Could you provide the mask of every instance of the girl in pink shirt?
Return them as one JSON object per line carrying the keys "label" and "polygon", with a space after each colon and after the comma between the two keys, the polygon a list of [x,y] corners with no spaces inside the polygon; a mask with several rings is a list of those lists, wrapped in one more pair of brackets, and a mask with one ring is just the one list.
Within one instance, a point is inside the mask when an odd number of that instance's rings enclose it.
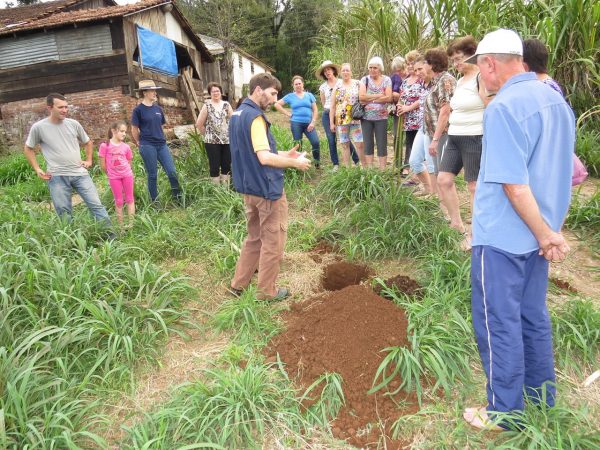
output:
{"label": "girl in pink shirt", "polygon": [[101,167],[107,174],[110,186],[114,196],[118,222],[123,225],[123,204],[126,203],[130,222],[132,221],[135,213],[134,192],[134,178],[130,163],[133,157],[131,149],[124,141],[127,131],[127,124],[123,121],[117,121],[112,124],[108,134],[109,140],[99,146],[99,155]]}

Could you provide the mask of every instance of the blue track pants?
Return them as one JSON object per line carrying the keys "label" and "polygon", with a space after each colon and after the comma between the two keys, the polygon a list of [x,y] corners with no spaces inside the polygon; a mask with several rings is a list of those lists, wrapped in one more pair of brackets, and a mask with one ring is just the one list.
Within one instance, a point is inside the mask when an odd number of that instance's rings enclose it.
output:
{"label": "blue track pants", "polygon": [[536,251],[521,255],[512,254],[490,246],[474,246],[472,250],[472,302],[473,324],[483,367],[487,377],[488,411],[506,412],[524,410],[524,393],[535,402],[545,401],[548,406],[553,406],[556,393],[550,318],[545,302],[548,282],[548,262]]}

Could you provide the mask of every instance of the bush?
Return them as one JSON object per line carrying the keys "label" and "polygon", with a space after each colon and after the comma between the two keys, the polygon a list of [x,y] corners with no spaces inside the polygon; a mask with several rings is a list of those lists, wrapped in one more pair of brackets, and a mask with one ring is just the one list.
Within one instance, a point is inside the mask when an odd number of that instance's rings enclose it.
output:
{"label": "bush", "polygon": [[576,153],[580,158],[587,168],[589,175],[595,177],[600,177],[600,131],[599,131],[585,127],[578,131],[576,146]]}

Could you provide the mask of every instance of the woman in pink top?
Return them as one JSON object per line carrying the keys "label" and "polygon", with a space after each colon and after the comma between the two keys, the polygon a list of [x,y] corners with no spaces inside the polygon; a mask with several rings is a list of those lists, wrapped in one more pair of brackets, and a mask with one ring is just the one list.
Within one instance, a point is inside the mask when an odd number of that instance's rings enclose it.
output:
{"label": "woman in pink top", "polygon": [[134,192],[134,178],[132,169],[130,163],[133,157],[131,149],[124,141],[128,127],[124,121],[118,121],[111,125],[108,135],[109,139],[100,145],[99,150],[99,155],[101,167],[107,174],[110,186],[114,197],[117,217],[119,224],[123,225],[123,204],[127,203],[127,213],[131,224],[135,213]]}

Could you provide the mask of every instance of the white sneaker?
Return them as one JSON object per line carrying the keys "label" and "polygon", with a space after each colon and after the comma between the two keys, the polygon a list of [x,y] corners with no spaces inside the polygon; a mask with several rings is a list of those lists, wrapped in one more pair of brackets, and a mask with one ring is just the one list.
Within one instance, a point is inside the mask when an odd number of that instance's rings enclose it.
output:
{"label": "white sneaker", "polygon": [[334,165],[332,170],[333,172],[337,172],[339,170],[339,166],[338,165]]}

